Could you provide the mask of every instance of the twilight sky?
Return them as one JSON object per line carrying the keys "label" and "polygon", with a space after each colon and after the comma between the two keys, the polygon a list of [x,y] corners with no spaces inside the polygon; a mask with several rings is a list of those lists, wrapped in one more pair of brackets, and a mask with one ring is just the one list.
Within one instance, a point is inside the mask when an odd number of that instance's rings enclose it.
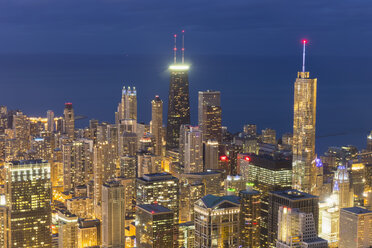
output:
{"label": "twilight sky", "polygon": [[212,1],[200,0],[79,0],[0,0],[0,53],[80,53],[99,54],[166,53],[172,44],[171,37],[173,33],[185,29],[187,34],[186,41],[188,54],[234,54],[263,55],[292,55],[298,53],[298,42],[304,37],[308,37],[314,55],[332,55],[371,56],[372,51],[369,47],[372,40],[372,2],[368,0],[234,0],[228,1],[216,0]]}

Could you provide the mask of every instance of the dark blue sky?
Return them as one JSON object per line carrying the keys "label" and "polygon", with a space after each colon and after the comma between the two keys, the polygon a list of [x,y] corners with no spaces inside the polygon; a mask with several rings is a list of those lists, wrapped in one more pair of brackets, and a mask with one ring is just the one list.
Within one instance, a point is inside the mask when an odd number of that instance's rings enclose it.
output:
{"label": "dark blue sky", "polygon": [[224,54],[277,55],[293,55],[298,52],[297,45],[301,38],[306,37],[310,39],[314,55],[371,55],[370,44],[372,40],[372,2],[368,0],[235,0],[228,1],[222,0],[207,1],[203,0],[82,0],[0,0],[0,52],[35,53],[39,52],[54,53],[164,53],[172,45],[171,34],[185,28],[187,35],[187,48],[189,53]]}
{"label": "dark blue sky", "polygon": [[73,102],[76,113],[104,121],[112,121],[123,85],[137,86],[138,92],[139,120],[145,122],[150,120],[150,102],[157,93],[163,99],[166,112],[169,77],[167,67],[172,60],[173,33],[186,29],[186,60],[192,64],[190,72],[190,88],[192,123],[196,125],[197,95],[198,90],[214,89],[222,92],[223,123],[233,132],[240,131],[245,123],[257,123],[258,129],[275,128],[279,134],[292,131],[293,99],[293,86],[297,71],[301,69],[301,40],[306,37],[309,41],[307,67],[313,77],[318,77],[317,134],[317,149],[320,154],[329,146],[353,144],[361,148],[365,147],[366,136],[372,127],[371,99],[372,85],[370,73],[372,66],[372,2],[368,0],[257,0],[214,1],[196,0],[185,1],[169,0],[157,1],[119,0],[0,0],[0,105],[6,105],[13,109],[22,109],[28,115],[45,115],[49,108],[58,114],[62,113],[64,102]]}

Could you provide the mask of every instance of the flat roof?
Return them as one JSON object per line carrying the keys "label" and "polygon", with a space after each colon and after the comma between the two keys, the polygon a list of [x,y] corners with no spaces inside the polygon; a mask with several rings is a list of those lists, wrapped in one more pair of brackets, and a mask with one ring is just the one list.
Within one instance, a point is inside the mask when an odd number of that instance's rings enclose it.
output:
{"label": "flat roof", "polygon": [[299,191],[295,189],[288,189],[290,190],[273,191],[269,193],[273,194],[278,195],[285,198],[292,200],[308,199],[312,199],[317,198],[319,197],[303,192]]}
{"label": "flat roof", "polygon": [[151,214],[171,213],[173,213],[173,211],[163,206],[156,204],[143,204],[141,205],[137,205],[137,207],[142,209],[146,211]]}
{"label": "flat roof", "polygon": [[356,214],[363,214],[372,213],[372,211],[369,210],[364,208],[359,207],[355,206],[357,207],[343,208],[341,210],[349,212]]}

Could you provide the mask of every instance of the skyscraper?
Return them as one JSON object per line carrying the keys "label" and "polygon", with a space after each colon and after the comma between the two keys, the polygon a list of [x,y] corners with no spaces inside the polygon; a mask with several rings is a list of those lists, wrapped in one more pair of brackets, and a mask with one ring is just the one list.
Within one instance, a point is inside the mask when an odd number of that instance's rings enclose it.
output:
{"label": "skyscraper", "polygon": [[306,72],[304,63],[305,59],[305,49],[306,41],[303,41],[304,46],[303,65],[302,72],[299,72],[294,87],[294,110],[293,133],[293,143],[292,147],[293,157],[293,170],[292,185],[295,189],[309,193],[314,191],[313,185],[316,185],[316,176],[315,165],[313,162],[315,158],[315,134],[316,112],[317,79],[310,79],[309,72]]}
{"label": "skyscraper", "polygon": [[211,195],[206,195],[195,203],[194,207],[195,213],[195,247],[205,248],[210,247],[216,248],[219,247],[228,247],[235,248],[239,247],[239,228],[240,206],[239,198],[236,196],[222,196],[222,197]]}
{"label": "skyscraper", "polygon": [[67,102],[69,103],[65,103],[64,114],[64,131],[70,139],[74,139],[75,135],[75,123],[74,110],[72,104],[73,103]]}
{"label": "skyscraper", "polygon": [[151,133],[154,135],[155,139],[155,155],[161,156],[163,152],[163,130],[162,132],[163,126],[163,102],[158,95],[156,95],[154,100],[151,101],[152,109],[152,110]]}
{"label": "skyscraper", "polygon": [[167,149],[177,148],[179,144],[180,128],[181,124],[190,124],[190,114],[189,91],[189,86],[188,75],[189,65],[183,64],[175,64],[169,66],[170,74],[169,98],[168,105],[167,130],[166,139],[166,145]]}
{"label": "skyscraper", "polygon": [[246,189],[239,192],[240,202],[241,205],[240,210],[240,245],[243,247],[259,247],[260,245],[260,200],[260,192],[252,189],[252,184],[247,182]]}
{"label": "skyscraper", "polygon": [[274,191],[269,193],[269,199],[268,220],[267,224],[268,228],[268,246],[264,247],[275,247],[276,242],[278,235],[278,222],[279,220],[278,216],[279,206],[285,206],[289,208],[298,208],[302,212],[308,213],[312,213],[314,219],[316,234],[318,231],[319,209],[318,202],[319,198],[315,196],[302,192],[295,190],[285,190],[283,191]]}
{"label": "skyscraper", "polygon": [[110,181],[105,183],[102,187],[102,247],[107,248],[115,247],[116,248],[125,248],[125,201],[125,191],[123,186],[117,181]]}
{"label": "skyscraper", "polygon": [[6,164],[6,204],[9,210],[10,232],[11,234],[10,247],[51,247],[52,243],[51,227],[51,206],[52,196],[51,194],[50,165],[47,161],[39,160],[24,160],[22,161],[13,161]]}
{"label": "skyscraper", "polygon": [[340,210],[340,235],[339,248],[357,248],[372,247],[372,211],[363,208],[357,207],[353,207],[349,208],[344,208]]}
{"label": "skyscraper", "polygon": [[219,143],[215,140],[208,140],[204,145],[205,149],[204,150],[204,170],[217,170],[219,169],[218,150]]}
{"label": "skyscraper", "polygon": [[137,94],[136,89],[134,86],[131,90],[131,87],[126,88],[124,85],[122,92],[122,96],[121,101],[118,106],[118,110],[117,115],[118,118],[117,121],[124,120],[124,119],[129,120],[127,119],[133,120],[137,120]]}
{"label": "skyscraper", "polygon": [[69,212],[64,210],[60,210],[59,212],[58,210],[58,223],[59,227],[58,234],[58,247],[61,248],[78,248],[78,217],[75,215]]}
{"label": "skyscraper", "polygon": [[185,173],[203,172],[203,135],[199,128],[200,127],[194,127],[190,125],[182,125],[180,131],[181,129],[180,140],[180,162],[184,167]]}
{"label": "skyscraper", "polygon": [[293,247],[300,248],[328,248],[328,244],[327,241],[317,236],[317,232],[315,228],[315,221],[312,213],[301,212],[297,209],[292,209],[285,206],[280,206],[278,214],[278,240],[276,244],[276,248],[289,248]]}
{"label": "skyscraper", "polygon": [[210,140],[217,140],[220,144],[222,140],[222,123],[221,125],[222,118],[222,114],[220,100],[220,91],[211,91],[209,90],[204,92],[199,91],[198,96],[198,124],[202,131],[204,136],[204,141]]}
{"label": "skyscraper", "polygon": [[136,220],[137,224],[136,233],[137,247],[144,248],[153,248],[162,247],[173,248],[173,233],[174,229],[173,216],[174,216],[173,211],[167,208],[160,205],[154,204],[143,204],[137,206],[136,216]]}
{"label": "skyscraper", "polygon": [[49,132],[53,132],[54,130],[54,112],[52,110],[48,110],[47,113],[47,129]]}

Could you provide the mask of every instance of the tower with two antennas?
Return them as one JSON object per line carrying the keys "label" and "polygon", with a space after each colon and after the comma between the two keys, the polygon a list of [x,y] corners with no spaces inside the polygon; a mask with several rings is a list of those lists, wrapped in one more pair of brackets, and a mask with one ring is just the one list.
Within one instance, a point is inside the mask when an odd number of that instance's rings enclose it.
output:
{"label": "tower with two antennas", "polygon": [[173,64],[169,66],[170,76],[169,94],[168,105],[167,129],[166,136],[166,145],[167,149],[173,149],[179,147],[180,126],[183,124],[190,124],[190,113],[189,92],[189,88],[188,73],[190,66],[186,64],[184,59],[185,49],[184,45],[185,37],[185,32],[183,29],[181,33],[182,41],[182,50],[181,48],[182,56],[181,63],[177,63],[177,34],[174,34],[174,45],[173,52],[174,56],[173,60]]}

